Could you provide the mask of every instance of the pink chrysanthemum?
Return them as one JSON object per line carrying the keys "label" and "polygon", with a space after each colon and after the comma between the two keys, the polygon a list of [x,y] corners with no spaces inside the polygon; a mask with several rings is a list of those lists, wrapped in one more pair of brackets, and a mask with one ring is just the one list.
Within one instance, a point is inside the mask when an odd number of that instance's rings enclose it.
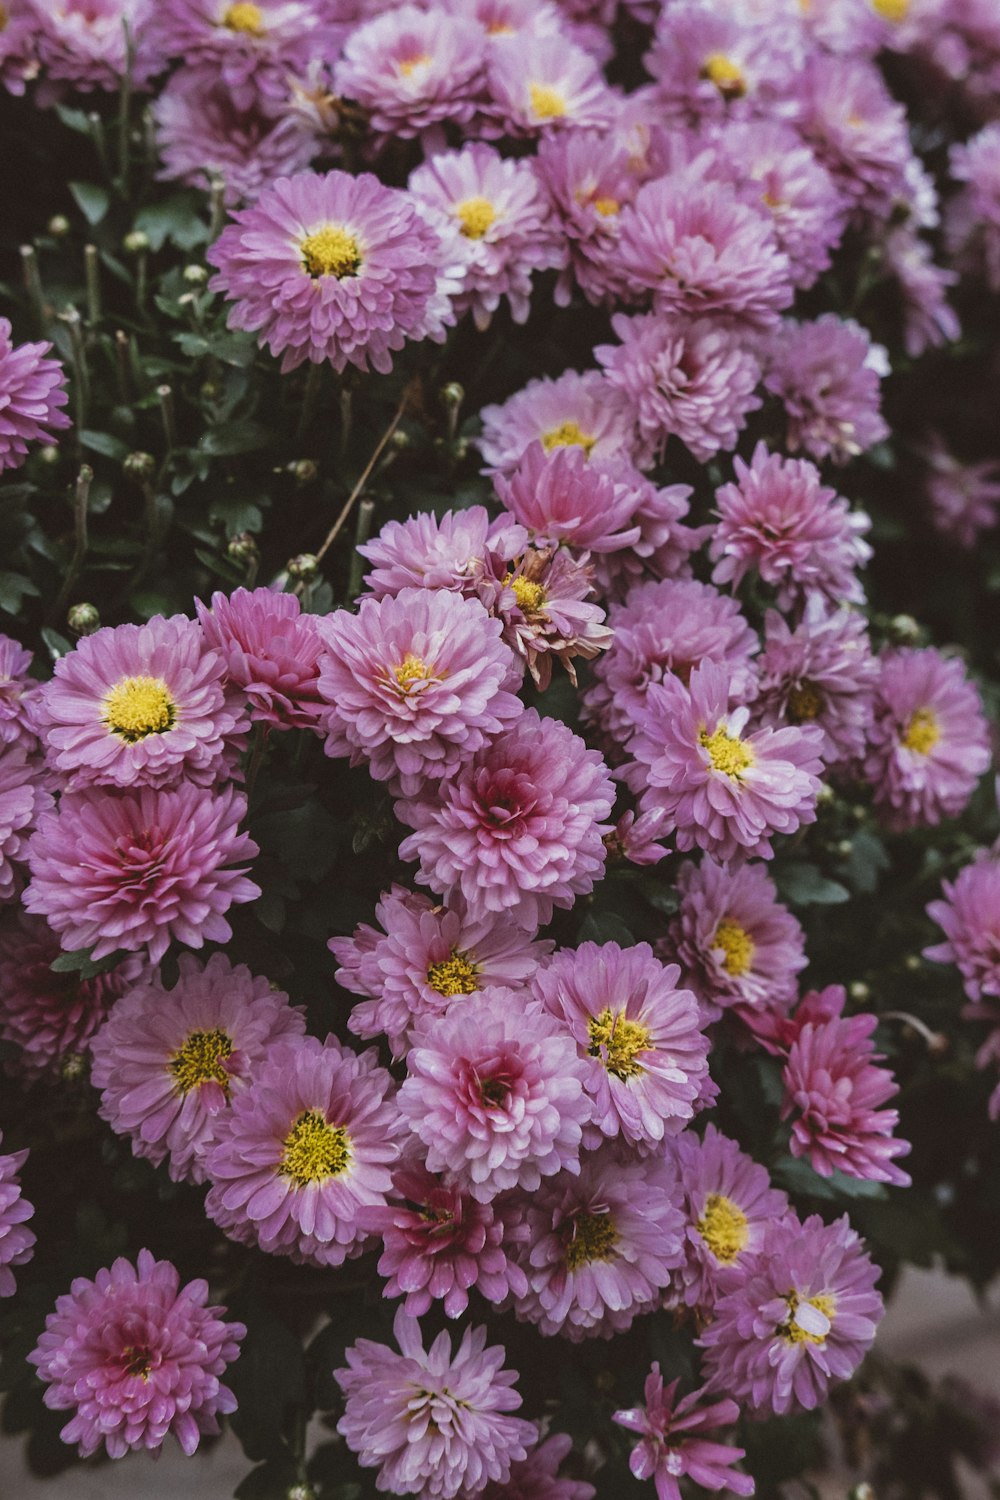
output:
{"label": "pink chrysanthemum", "polygon": [[874,802],[887,826],[895,830],[939,822],[942,817],[955,817],[963,810],[990,761],[989,733],[978,692],[960,660],[946,658],[934,649],[901,648],[883,651],[879,658],[880,671],[875,690],[874,718],[863,776],[874,787]]}
{"label": "pink chrysanthemum", "polygon": [[490,115],[496,117],[504,134],[535,135],[566,129],[605,128],[610,124],[614,99],[593,56],[562,34],[530,36],[523,33],[503,48],[492,48],[487,58],[486,81]]}
{"label": "pink chrysanthemum", "polygon": [[680,960],[685,979],[703,1003],[707,1018],[714,1020],[730,1007],[788,1007],[797,996],[796,976],[806,965],[803,928],[777,898],[774,884],[760,865],[751,863],[728,871],[706,856],[697,865],[687,861],[676,876],[680,902],[678,914],[669,927],[669,940],[657,950]]}
{"label": "pink chrysanthemum", "polygon": [[799,127],[850,203],[882,219],[888,217],[895,196],[905,196],[905,172],[912,155],[905,108],[893,98],[880,69],[870,58],[834,58],[819,50],[810,59],[799,85],[803,104]]}
{"label": "pink chrysanthemum", "polygon": [[1000,289],[1000,121],[987,125],[963,144],[956,144],[951,148],[949,161],[951,176],[963,186],[949,203],[945,221],[946,240],[952,255],[962,269],[982,273],[992,292]]}
{"label": "pink chrysanthemum", "polygon": [[27,343],[15,346],[11,339],[11,325],[8,319],[0,318],[0,471],[21,466],[27,454],[29,442],[54,442],[54,434],[69,427],[70,419],[63,410],[68,398],[63,367],[57,360],[46,357],[53,346],[49,343]]}
{"label": "pink chrysanthemum", "polygon": [[636,447],[631,406],[623,394],[615,390],[601,371],[592,370],[581,374],[569,370],[556,379],[535,379],[501,405],[486,405],[480,414],[484,429],[477,442],[488,472],[510,474],[531,444],[539,440],[547,453],[557,447],[578,445],[589,459],[600,462],[610,458],[633,458]]}
{"label": "pink chrysanthemum", "polygon": [[884,1307],[875,1286],[879,1273],[845,1216],[826,1226],[817,1214],[800,1224],[791,1213],[768,1229],[760,1255],[752,1260],[739,1284],[715,1303],[713,1320],[701,1338],[709,1391],[724,1392],[756,1414],[768,1415],[818,1407],[825,1400],[829,1385],[850,1377],[871,1345]]}
{"label": "pink chrysanthemum", "polygon": [[448,899],[460,892],[472,917],[507,912],[531,932],[550,920],[554,907],[569,908],[577,896],[589,893],[603,872],[606,852],[602,841],[615,796],[606,763],[564,724],[528,709],[505,734],[501,735],[441,786],[436,796],[400,803],[396,811],[415,831],[399,846],[402,859],[420,859],[419,881]]}
{"label": "pink chrysanthemum", "polygon": [[66,1444],[77,1444],[80,1457],[89,1457],[103,1446],[112,1459],[140,1449],[157,1452],[170,1432],[188,1457],[196,1451],[202,1435],[219,1434],[218,1414],[236,1411],[236,1399],[219,1378],[237,1357],[246,1328],[240,1323],[222,1321],[226,1308],[207,1305],[208,1284],[200,1278],[181,1286],[177,1268],[142,1249],[135,1265],[121,1257],[92,1280],[81,1277],[72,1282],[70,1293],[59,1297],[35,1349],[27,1357],[47,1387],[43,1400],[50,1409],[74,1413],[59,1435]]}
{"label": "pink chrysanthemum", "polygon": [[976,463],[963,462],[950,452],[940,435],[933,433],[920,454],[927,464],[924,485],[935,528],[960,546],[970,550],[975,547],[982,533],[994,529],[1000,517],[1000,463],[994,460]]}
{"label": "pink chrysanthemum", "polygon": [[442,1015],[453,1002],[464,1003],[463,997],[498,986],[507,989],[521,989],[552,949],[552,942],[534,940],[506,915],[472,919],[460,911],[437,905],[428,897],[394,885],[380,900],[375,913],[385,932],[362,923],[351,938],[333,938],[328,945],[341,966],[335,977],[346,989],[369,998],[353,1007],[347,1024],[356,1035],[368,1039],[385,1032],[395,1057],[406,1055],[413,1025],[424,1016]]}
{"label": "pink chrysanthemum", "polygon": [[207,648],[200,625],[180,614],[169,618],[157,616],[144,625],[125,624],[98,630],[56,661],[53,678],[41,691],[39,715],[48,762],[73,791],[90,785],[168,787],[184,780],[210,785],[226,777],[235,757],[233,743],[248,726],[235,694],[224,691],[225,663],[220,653]]}
{"label": "pink chrysanthemum", "polygon": [[31,1259],[36,1239],[35,1234],[24,1226],[34,1213],[34,1208],[22,1195],[18,1174],[29,1154],[26,1149],[15,1153],[0,1153],[0,1297],[14,1296],[16,1289],[16,1281],[12,1267],[24,1266]]}
{"label": "pink chrysanthemum", "polygon": [[502,1346],[486,1346],[486,1328],[466,1328],[456,1353],[447,1333],[441,1333],[428,1351],[424,1349],[418,1322],[401,1310],[395,1315],[394,1332],[401,1353],[367,1339],[360,1339],[345,1352],[348,1366],[333,1373],[345,1397],[345,1412],[336,1427],[363,1468],[378,1468],[377,1489],[397,1495],[419,1494],[431,1500],[446,1500],[480,1493],[489,1481],[506,1482],[513,1463],[524,1459],[538,1437],[532,1424],[509,1414],[522,1404],[514,1386],[518,1372],[501,1368],[506,1353]]}
{"label": "pink chrysanthemum", "polygon": [[943,898],[927,905],[927,914],[945,933],[945,941],[923,949],[924,956],[936,962],[956,964],[962,976],[966,993],[972,1001],[981,1001],[986,997],[1000,997],[1000,864],[992,853],[982,851],[972,863],[964,867],[953,882],[942,881]]}
{"label": "pink chrysanthemum", "polygon": [[851,512],[847,501],[821,482],[818,470],[807,460],[782,458],[758,442],[749,465],[735,457],[736,482],[723,485],[716,494],[719,517],[709,552],[715,564],[713,582],[737,588],[750,570],[756,570],[764,582],[776,588],[779,607],[787,610],[817,592],[832,603],[864,603],[864,591],[855,573],[871,558],[871,547],[862,539],[872,523],[864,512]]}
{"label": "pink chrysanthemum", "polygon": [[617,819],[614,830],[605,836],[605,843],[611,860],[623,858],[639,866],[656,864],[669,852],[667,846],[658,841],[664,831],[665,814],[659,810],[637,816],[630,809]]}
{"label": "pink chrysanthemum", "polygon": [[673,676],[648,688],[642,724],[628,746],[632,760],[623,773],[643,809],[663,808],[675,826],[676,847],[684,852],[698,846],[723,863],[753,856],[772,858],[771,834],[788,834],[815,820],[819,784],[821,733],[813,725],[747,731],[750,709],[732,706],[729,668],[709,661],[692,671],[688,688]]}
{"label": "pink chrysanthemum", "polygon": [[465,510],[449,511],[438,517],[429,512],[418,512],[402,522],[388,521],[376,538],[357,549],[374,567],[363,579],[376,598],[396,594],[409,587],[441,589],[477,596],[477,580],[483,572],[503,574],[504,566],[527,547],[528,532],[505,515],[492,522],[484,506],[472,506]]}
{"label": "pink chrysanthemum", "polygon": [[249,1087],[273,1043],[303,1035],[306,1025],[301,1011],[288,1005],[287,996],[272,989],[267,979],[254,977],[244,965],[233,966],[222,953],[214,953],[204,965],[189,954],[180,954],[178,982],[168,990],[157,974],[129,989],[92,1043],[92,1084],[103,1093],[99,1112],[117,1134],[131,1137],[133,1154],[157,1164],[167,1160],[173,1180],[205,1181],[204,1159],[213,1142],[217,1119],[240,1091]]}
{"label": "pink chrysanthemum", "polygon": [[509,480],[499,475],[495,481],[496,495],[515,519],[528,530],[534,543],[539,546],[567,546],[578,552],[608,552],[630,547],[640,538],[639,528],[631,523],[641,495],[642,478],[624,462],[611,460],[599,466],[590,462],[579,445],[555,446],[547,452],[541,442],[531,443]]}
{"label": "pink chrysanthemum", "polygon": [[0,745],[0,907],[12,901],[19,890],[22,877],[20,867],[28,858],[30,837],[33,830],[52,807],[52,798],[45,786],[42,768],[28,757],[24,744]]}
{"label": "pink chrysanthemum", "polygon": [[469,122],[482,94],[485,47],[481,29],[463,17],[447,14],[439,8],[426,10],[414,4],[403,4],[384,14],[376,16],[352,30],[334,74],[336,92],[358,103],[369,115],[372,130],[399,138],[410,138],[446,120],[462,124]]}
{"label": "pink chrysanthemum", "polygon": [[589,1482],[558,1476],[558,1469],[572,1449],[572,1440],[565,1434],[555,1434],[548,1437],[529,1453],[526,1460],[512,1464],[509,1478],[505,1484],[489,1483],[481,1493],[482,1500],[595,1500],[596,1490]]}
{"label": "pink chrysanthemum", "polygon": [[679,966],[661,964],[645,942],[623,950],[618,944],[585,942],[575,950],[559,950],[535,976],[531,990],[548,1012],[562,1022],[574,1040],[585,1069],[585,1088],[593,1103],[593,1120],[586,1133],[587,1144],[598,1145],[602,1137],[619,1137],[646,1152],[681,1129],[695,1112],[708,1071],[708,1045],[694,994],[678,987]]}
{"label": "pink chrysanthemum", "polygon": [[667,6],[659,15],[654,42],[644,61],[655,82],[655,96],[667,118],[679,125],[757,116],[771,117],[794,113],[795,84],[803,61],[803,41],[800,29],[762,11],[759,7],[737,6],[721,7],[706,0],[686,0]]}
{"label": "pink chrysanthemum", "polygon": [[706,1403],[704,1390],[696,1391],[677,1401],[678,1378],[664,1388],[658,1362],[654,1362],[644,1384],[645,1405],[614,1412],[612,1420],[640,1437],[630,1456],[630,1470],[637,1479],[654,1479],[658,1500],[681,1500],[680,1479],[685,1476],[703,1489],[749,1496],[755,1492],[753,1478],[732,1468],[746,1455],[744,1449],[707,1439],[703,1434],[734,1423],[739,1418],[739,1406],[730,1399]]}
{"label": "pink chrysanthemum", "polygon": [[28,674],[33,655],[8,636],[0,634],[0,745],[20,745],[29,753],[37,748],[37,725],[35,715],[40,685]]}
{"label": "pink chrysanthemum", "polygon": [[50,83],[72,86],[73,90],[117,90],[128,70],[134,83],[142,88],[163,66],[163,60],[149,44],[149,22],[154,8],[150,0],[58,0],[27,0],[37,28],[35,42],[46,84],[44,100],[60,97],[62,90],[51,88]]}
{"label": "pink chrysanthemum", "polygon": [[322,644],[315,616],[302,613],[298,597],[263,587],[250,591],[240,587],[228,596],[218,591],[211,596],[210,607],[196,599],[197,617],[208,645],[222,656],[228,681],[239,689],[249,701],[251,719],[277,728],[317,728],[324,707],[317,681]]}
{"label": "pink chrysanthemum", "polygon": [[829,313],[811,322],[797,323],[788,319],[771,340],[764,385],[783,402],[787,419],[787,444],[792,453],[803,449],[817,460],[829,456],[835,463],[844,463],[886,438],[890,430],[881,415],[880,380],[890,373],[887,354],[858,324]]}
{"label": "pink chrysanthemum", "polygon": [[709,532],[709,527],[694,528],[684,523],[690,509],[691,487],[682,484],[659,487],[646,479],[640,491],[640,499],[633,518],[641,534],[632,548],[622,552],[598,555],[595,559],[595,576],[602,595],[607,599],[621,601],[639,584],[675,577],[691,576],[690,556],[701,546]]}
{"label": "pink chrysanthemum", "polygon": [[578,1058],[575,1045],[562,1026],[517,992],[495,988],[452,1008],[442,1019],[431,1018],[415,1028],[413,1046],[407,1058],[408,1077],[399,1091],[399,1109],[426,1151],[426,1165],[431,1172],[448,1172],[480,1202],[489,1202],[496,1194],[518,1186],[533,1192],[542,1179],[563,1170],[577,1171],[583,1130],[592,1114],[585,1088],[588,1069]]}
{"label": "pink chrysanthemum", "polygon": [[238,862],[254,858],[258,846],[238,827],[246,813],[246,798],[231,787],[208,789],[186,783],[171,791],[145,788],[132,792],[94,788],[63,795],[57,811],[44,813],[27,851],[32,878],[23,895],[26,909],[47,919],[67,950],[91,949],[93,958],[100,959],[118,951],[148,951],[152,962],[159,962],[172,938],[198,949],[207,941],[226,943],[233,934],[224,914],[232,904],[255,900],[261,891]]}
{"label": "pink chrysanthemum", "polygon": [[408,194],[381,184],[375,176],[334,171],[323,176],[309,171],[278,180],[264,190],[253,207],[237,213],[207,254],[218,272],[208,286],[230,298],[229,327],[255,332],[288,372],[307,360],[343,371],[347,364],[388,374],[394,353],[410,339],[443,339],[445,327],[456,319],[450,298],[460,290],[460,269],[447,267],[442,239]]}
{"label": "pink chrysanthemum", "polygon": [[230,1109],[215,1118],[215,1139],[204,1164],[213,1184],[206,1199],[206,1214],[232,1238],[307,1265],[336,1266],[361,1253],[368,1235],[360,1219],[361,1209],[384,1206],[392,1184],[391,1169],[400,1155],[398,1140],[402,1126],[389,1073],[379,1065],[374,1048],[357,1055],[331,1035],[323,1043],[313,1037],[273,1045],[265,1061],[255,1070],[254,1085],[234,1094]]}
{"label": "pink chrysanthemum", "polygon": [[575,687],[577,680],[574,659],[591,660],[610,644],[612,637],[603,608],[589,601],[594,592],[594,570],[587,553],[577,557],[564,547],[528,548],[507,567],[492,550],[477,573],[477,592],[484,605],[503,622],[503,638],[525,663],[536,686],[543,691],[550,683],[555,660],[560,662]]}
{"label": "pink chrysanthemum", "polygon": [[350,757],[352,765],[366,760],[375,779],[390,782],[396,795],[416,796],[425,782],[451,778],[460,767],[521,715],[523,705],[510,689],[517,687],[518,673],[514,657],[500,638],[502,627],[478,601],[447,590],[405,589],[394,597],[363,600],[357,615],[341,610],[323,618],[319,626],[324,648],[319,663],[319,690],[325,702],[326,754]]}
{"label": "pink chrysanthemum", "polygon": [[887,268],[896,280],[902,300],[902,332],[904,349],[910,358],[916,359],[927,350],[956,341],[961,335],[961,321],[947,299],[949,291],[959,280],[958,272],[935,263],[931,246],[907,223],[892,230],[886,237],[883,251]]}
{"label": "pink chrysanthemum", "polygon": [[36,77],[39,70],[37,55],[38,23],[31,0],[5,0],[6,25],[0,31],[0,83],[6,91],[15,96],[23,96],[28,82]]}
{"label": "pink chrysanthemum", "polygon": [[633,199],[642,179],[632,160],[627,142],[615,131],[593,131],[573,130],[544,138],[539,144],[536,169],[564,236],[569,265],[560,277],[555,298],[561,304],[569,303],[574,281],[592,303],[626,296],[627,284],[617,257],[621,208]]}

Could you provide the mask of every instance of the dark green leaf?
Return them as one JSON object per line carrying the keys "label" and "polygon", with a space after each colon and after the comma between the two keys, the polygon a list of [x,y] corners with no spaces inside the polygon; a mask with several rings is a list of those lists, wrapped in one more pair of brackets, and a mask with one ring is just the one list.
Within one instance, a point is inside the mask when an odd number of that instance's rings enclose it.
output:
{"label": "dark green leaf", "polygon": [[80,441],[84,447],[120,462],[127,456],[130,450],[128,445],[118,438],[108,433],[86,430],[82,430],[80,434]]}
{"label": "dark green leaf", "polygon": [[70,191],[89,224],[93,226],[99,224],[106,214],[110,205],[110,194],[106,188],[97,184],[78,182],[70,182],[69,187]]}
{"label": "dark green leaf", "polygon": [[168,240],[180,250],[190,250],[207,242],[209,235],[208,225],[201,216],[203,198],[196,192],[188,190],[172,194],[164,200],[145,206],[137,215],[134,228],[146,235],[154,252],[160,250]]}
{"label": "dark green leaf", "polygon": [[53,973],[75,973],[83,980],[92,978],[113,968],[120,962],[123,955],[118,951],[99,960],[92,960],[89,949],[60,953],[52,962],[50,968]]}
{"label": "dark green leaf", "polygon": [[266,445],[272,437],[269,429],[259,422],[248,419],[225,424],[207,431],[199,441],[199,451],[212,456],[233,456],[258,450]]}
{"label": "dark green leaf", "polygon": [[19,613],[23,598],[27,596],[37,597],[40,591],[31,579],[19,573],[7,571],[0,571],[0,610],[13,615]]}
{"label": "dark green leaf", "polygon": [[795,905],[828,905],[844,903],[850,899],[850,891],[843,885],[824,876],[815,865],[804,863],[786,864],[775,871],[775,879],[780,893]]}
{"label": "dark green leaf", "polygon": [[234,1500],[286,1500],[290,1491],[298,1482],[298,1470],[292,1459],[279,1459],[265,1463],[254,1469],[241,1481],[234,1492]]}
{"label": "dark green leaf", "polygon": [[635,944],[635,936],[621,918],[613,913],[589,912],[581,923],[578,934],[578,942],[593,941],[598,943],[617,942],[623,947]]}

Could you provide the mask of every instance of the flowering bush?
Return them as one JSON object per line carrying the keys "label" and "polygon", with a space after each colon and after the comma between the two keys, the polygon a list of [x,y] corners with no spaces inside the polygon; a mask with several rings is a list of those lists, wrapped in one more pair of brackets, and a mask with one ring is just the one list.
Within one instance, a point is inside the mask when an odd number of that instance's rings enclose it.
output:
{"label": "flowering bush", "polygon": [[1000,830],[989,772],[999,708],[1000,466],[991,389],[1000,324],[1000,12],[960,0],[810,0],[5,0],[0,9],[0,120],[21,183],[0,237],[13,296],[0,333],[0,1343],[6,1423],[41,1471],[176,1441],[188,1456],[227,1418],[248,1459],[241,1500],[354,1500],[381,1492],[462,1500],[677,1500],[700,1489],[772,1496],[834,1464],[890,1500],[954,1499],[959,1458],[996,1477],[998,1411],[961,1385],[936,1385],[870,1351],[900,1267],[940,1260],[982,1287],[1000,1266]]}

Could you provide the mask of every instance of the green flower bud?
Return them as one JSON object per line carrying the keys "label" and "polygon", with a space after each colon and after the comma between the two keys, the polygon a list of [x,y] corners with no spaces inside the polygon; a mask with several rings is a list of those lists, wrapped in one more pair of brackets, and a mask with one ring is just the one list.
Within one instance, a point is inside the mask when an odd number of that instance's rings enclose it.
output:
{"label": "green flower bud", "polygon": [[82,636],[90,635],[100,628],[101,622],[99,612],[95,606],[88,602],[82,602],[71,607],[67,615],[67,623],[70,629],[75,633]]}

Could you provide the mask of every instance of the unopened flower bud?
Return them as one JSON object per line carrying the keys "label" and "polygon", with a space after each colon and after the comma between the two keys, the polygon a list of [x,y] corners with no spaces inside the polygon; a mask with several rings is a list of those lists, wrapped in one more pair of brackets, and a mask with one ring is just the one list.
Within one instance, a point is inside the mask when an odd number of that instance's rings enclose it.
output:
{"label": "unopened flower bud", "polygon": [[73,1052],[65,1055],[60,1064],[60,1071],[63,1081],[70,1084],[84,1081],[88,1075],[88,1065],[86,1057],[82,1054]]}
{"label": "unopened flower bud", "polygon": [[864,981],[854,981],[848,987],[848,992],[851,999],[862,1004],[870,998],[870,988]]}
{"label": "unopened flower bud", "polygon": [[82,602],[71,607],[67,615],[67,623],[70,629],[75,633],[83,636],[92,634],[101,627],[100,614],[96,607],[88,602]]}
{"label": "unopened flower bud", "polygon": [[397,452],[402,452],[410,446],[411,441],[407,433],[401,429],[397,429],[392,435],[389,445],[391,449]]}
{"label": "unopened flower bud", "polygon": [[913,644],[920,638],[920,628],[917,622],[912,616],[905,614],[897,614],[890,622],[889,628],[894,640],[906,644]]}
{"label": "unopened flower bud", "polygon": [[318,466],[312,459],[301,459],[290,465],[291,472],[297,484],[303,486],[313,483],[316,479],[318,474]]}
{"label": "unopened flower bud", "polygon": [[462,404],[465,394],[464,388],[458,382],[450,382],[441,389],[441,399],[445,406],[454,410]]}
{"label": "unopened flower bud", "polygon": [[40,461],[48,465],[55,465],[59,460],[59,449],[54,445],[48,444],[41,447],[38,451],[37,456]]}
{"label": "unopened flower bud", "polygon": [[832,802],[835,797],[835,793],[832,787],[826,783],[821,783],[817,795],[817,803],[821,805],[826,805]]}
{"label": "unopened flower bud", "polygon": [[906,956],[904,960],[905,968],[910,972],[916,972],[922,967],[922,961],[920,955],[915,953],[911,953]]}
{"label": "unopened flower bud", "polygon": [[853,850],[853,842],[849,839],[844,839],[839,841],[836,847],[837,853],[843,858],[848,858],[851,854]]}
{"label": "unopened flower bud", "polygon": [[287,1492],[287,1500],[316,1500],[316,1493],[310,1485],[306,1484],[295,1484]]}
{"label": "unopened flower bud", "polygon": [[227,553],[232,560],[239,562],[249,562],[255,559],[259,554],[256,540],[252,534],[245,530],[234,535],[228,542]]}
{"label": "unopened flower bud", "polygon": [[133,451],[127,455],[123,461],[123,471],[129,479],[140,483],[151,479],[156,470],[156,461],[152,454],[141,451]]}
{"label": "unopened flower bud", "polygon": [[55,238],[62,238],[69,234],[71,229],[70,221],[63,215],[55,215],[50,220],[47,227],[50,235]]}
{"label": "unopened flower bud", "polygon": [[318,561],[314,554],[298,554],[287,562],[287,572],[290,578],[302,581],[308,581],[314,578],[318,571]]}
{"label": "unopened flower bud", "polygon": [[149,238],[143,231],[135,230],[126,235],[122,242],[123,251],[130,255],[138,255],[148,250],[150,246]]}
{"label": "unopened flower bud", "polygon": [[190,264],[183,268],[183,278],[188,284],[196,286],[204,284],[208,277],[208,272],[205,267],[197,264]]}

